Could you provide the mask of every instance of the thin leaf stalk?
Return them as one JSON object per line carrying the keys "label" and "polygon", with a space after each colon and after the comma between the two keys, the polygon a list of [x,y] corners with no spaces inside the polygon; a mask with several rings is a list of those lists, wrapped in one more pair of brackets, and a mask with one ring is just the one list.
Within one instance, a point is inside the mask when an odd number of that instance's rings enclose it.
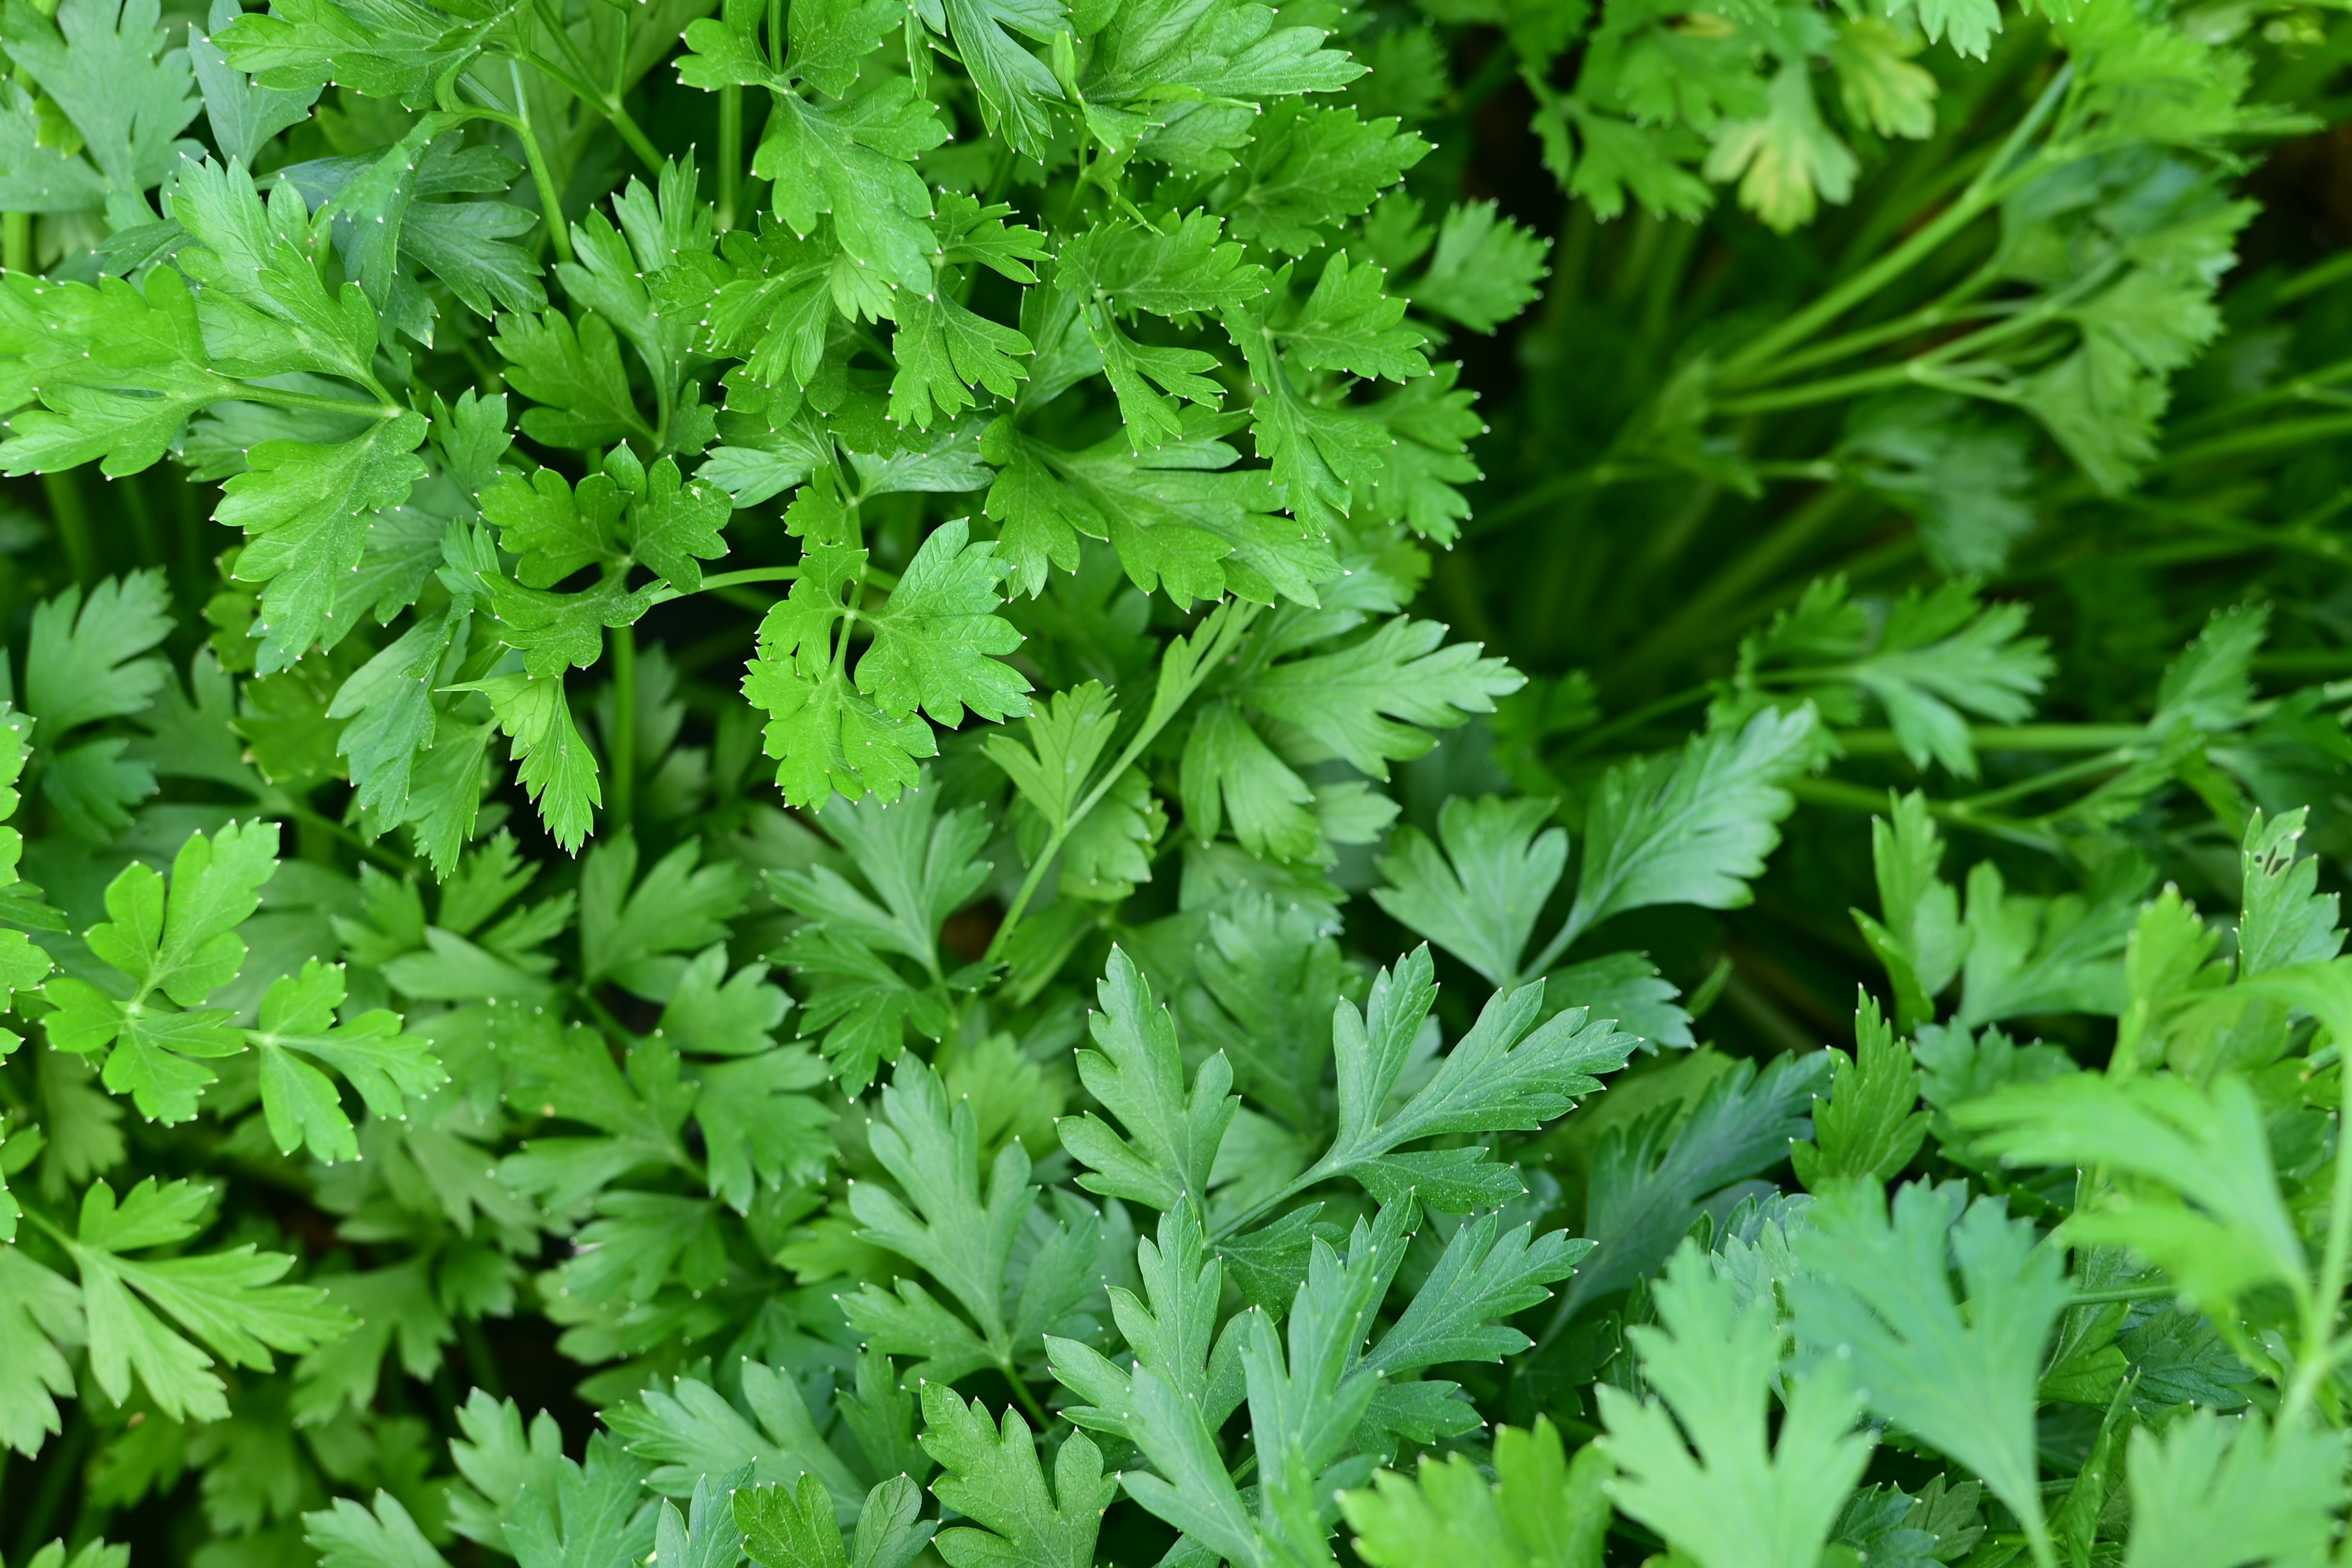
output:
{"label": "thin leaf stalk", "polygon": [[1165,689],[1158,692],[1142,725],[1048,839],[1031,866],[983,954],[982,963],[996,962],[1070,834],[1101,801],[1197,690],[1211,669],[1223,663],[1258,613],[1260,607],[1228,600],[1225,617],[1219,625],[1208,647],[1201,651],[1182,693],[1172,697]]}
{"label": "thin leaf stalk", "polygon": [[2070,89],[2074,71],[2071,63],[2061,68],[1998,152],[1948,207],[1886,254],[1724,362],[1717,374],[1727,385],[1754,375],[1782,353],[1810,338],[1906,274],[2038,170],[2034,159],[2012,169],[2021,153],[2056,111]]}

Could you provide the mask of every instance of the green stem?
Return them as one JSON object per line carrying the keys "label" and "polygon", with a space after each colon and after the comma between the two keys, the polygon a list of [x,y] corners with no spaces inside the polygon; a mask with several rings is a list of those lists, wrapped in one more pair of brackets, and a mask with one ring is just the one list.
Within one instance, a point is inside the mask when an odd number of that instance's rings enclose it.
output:
{"label": "green stem", "polygon": [[406,874],[416,870],[417,861],[387,847],[381,842],[368,839],[347,825],[297,803],[263,801],[263,807],[292,818],[300,825],[350,845],[359,853],[396,873]]}
{"label": "green stem", "polygon": [[[1734,416],[1841,399],[1907,382],[1952,387],[1958,384],[1937,374],[1940,367],[2033,331],[2059,318],[2063,311],[2106,281],[2114,268],[2097,268],[2073,285],[1984,327],[1891,365],[1716,404],[1716,413]],[[1785,372],[1788,361],[1770,368],[1773,375]]]}
{"label": "green stem", "polygon": [[[747,584],[796,580],[802,572],[796,565],[744,569],[703,576],[698,588],[689,592],[715,592]],[[653,595],[652,604],[660,605],[690,595],[688,591],[667,585]],[[878,574],[868,572],[869,580]]]}
{"label": "green stem", "polygon": [[1526,978],[1544,975],[1557,961],[1591,925],[1591,918],[1583,913],[1582,901],[1580,898],[1577,907],[1572,907],[1556,933],[1532,961],[1509,975],[1504,990],[1523,983]]}
{"label": "green stem", "polygon": [[2334,440],[2352,432],[2352,415],[2335,415],[2259,425],[2189,446],[2162,457],[2150,468],[2174,468],[2215,458],[2259,454],[2284,447],[2296,447]]}
{"label": "green stem", "polygon": [[2068,1305],[2072,1307],[2133,1302],[2170,1299],[2181,1293],[2176,1285],[2151,1285],[2074,1292],[2068,1298]]}
{"label": "green stem", "polygon": [[[1727,610],[1749,598],[1759,584],[1813,542],[1853,499],[1854,491],[1832,484],[1815,494],[1687,600],[1680,609],[1633,649],[1619,668],[1619,676],[1634,675],[1672,660],[1696,635],[1710,639],[1727,626],[1746,625],[1746,616],[1727,622]],[[1759,614],[1767,606],[1751,606]]]}
{"label": "green stem", "polygon": [[610,739],[614,781],[611,821],[625,829],[634,823],[634,797],[636,766],[636,646],[633,624],[613,629],[614,721]]}
{"label": "green stem", "polygon": [[2342,671],[2352,664],[2352,648],[2338,647],[2289,650],[2255,656],[2252,668],[2260,672],[2300,676],[2321,675]]}
{"label": "green stem", "polygon": [[2325,289],[2347,277],[2352,277],[2352,250],[2345,250],[2282,281],[2271,296],[2274,304],[2284,304]]}
{"label": "green stem", "polygon": [[1815,346],[1775,360],[1766,374],[1727,380],[1725,384],[1748,384],[1835,363],[1894,341],[1987,313],[1998,307],[1971,304],[1973,296],[1996,278],[1989,266],[1977,272],[1930,304],[1884,323],[1843,334]]}
{"label": "green stem", "polygon": [[1919,361],[1908,360],[1895,364],[1741,397],[1721,399],[1714,405],[1713,413],[1728,417],[1769,413],[1851,397],[1924,379],[1919,371]]}
{"label": "green stem", "polygon": [[982,957],[983,963],[996,962],[1070,833],[1100,802],[1198,689],[1212,670],[1223,665],[1257,615],[1257,607],[1229,600],[1225,618],[1192,665],[1190,677],[1178,690],[1168,684],[1163,668],[1161,684],[1141,727],[1047,840],[1031,866]]}
{"label": "green stem", "polygon": [[1713,694],[1713,688],[1703,684],[1644,704],[1601,725],[1570,738],[1565,751],[1570,756],[1589,753],[1602,742],[1634,730],[1659,718],[1706,700]]}
{"label": "green stem", "polygon": [[1235,1234],[1263,1215],[1323,1180],[1327,1180],[1344,1166],[1326,1170],[1328,1157],[1276,1193],[1238,1213],[1231,1215],[1215,1226],[1212,1234],[1213,1240],[1220,1240]]}
{"label": "green stem", "polygon": [[615,89],[608,91],[595,88],[589,80],[593,69],[558,17],[542,10],[542,22],[571,65],[568,71],[533,52],[529,62],[607,121],[650,172],[658,174],[664,163],[660,153],[623,105],[617,88],[621,70],[625,68],[625,44],[617,51],[614,64]]}
{"label": "green stem", "polygon": [[614,1041],[625,1048],[633,1047],[641,1042],[641,1037],[620,1020],[585,986],[574,987],[574,993],[584,1009]]}
{"label": "green stem", "polygon": [[1782,352],[1803,342],[1899,279],[1981,215],[1990,205],[1980,188],[1973,184],[1950,206],[1875,262],[1759,338],[1724,363],[1720,374],[1726,381],[1761,379],[1760,373]]}
{"label": "green stem", "polygon": [[65,1434],[41,1478],[39,1487],[20,1526],[10,1560],[27,1562],[51,1530],[68,1490],[77,1480],[92,1441],[93,1430],[90,1421],[77,1410],[68,1421]]}
{"label": "green stem", "polygon": [[4,258],[5,270],[12,273],[28,273],[33,270],[31,213],[9,212],[0,218],[0,258]]}
{"label": "green stem", "polygon": [[737,224],[737,210],[740,191],[740,171],[743,132],[743,92],[740,85],[729,85],[720,89],[719,110],[718,190],[716,226],[720,234],[730,233]]}
{"label": "green stem", "polygon": [[[1961,808],[1951,803],[1929,800],[1927,810],[1937,819],[2046,853],[2060,854],[2063,848],[2056,837],[2029,823],[2012,818],[1989,816]],[[1886,792],[1830,778],[1799,778],[1783,785],[1801,802],[1874,815],[1885,813],[1887,806]]]}
{"label": "green stem", "polygon": [[2344,504],[2352,504],[2350,494],[2311,510],[2283,526],[2266,527],[2205,508],[2128,495],[2114,498],[2113,504],[2145,515],[2187,526],[2213,536],[2239,542],[2246,549],[2273,549],[2310,555],[2340,564],[2352,557],[2352,545],[2330,534],[2315,531]]}
{"label": "green stem", "polygon": [[108,493],[121,498],[122,510],[129,520],[140,563],[149,565],[163,565],[163,555],[152,507],[144,486],[140,476],[126,476],[112,482],[113,487]]}
{"label": "green stem", "polygon": [[1045,1432],[1052,1426],[1051,1419],[1009,1360],[1006,1363],[1000,1363],[1000,1368],[1016,1399],[1029,1416],[1036,1431]]}
{"label": "green stem", "polygon": [[1508,83],[1517,71],[1517,54],[1500,37],[1494,39],[1488,53],[1470,79],[1461,84],[1449,96],[1445,110],[1452,115],[1461,115],[1472,110]]}
{"label": "green stem", "polygon": [[1718,373],[1727,379],[1750,376],[1784,352],[1812,338],[1829,325],[1905,275],[2008,194],[2035,166],[2032,159],[2015,170],[2010,165],[2063,100],[2072,79],[2072,64],[2061,69],[2000,150],[1948,208],[1882,258],[1725,361]]}
{"label": "green stem", "polygon": [[519,63],[509,58],[510,77],[517,108],[507,121],[520,140],[540,200],[553,250],[561,263],[572,263],[573,257],[571,238],[551,172],[530,119],[529,110]]}
{"label": "green stem", "polygon": [[459,1343],[465,1352],[477,1385],[494,1399],[504,1399],[506,1391],[496,1361],[478,1320],[461,1311],[453,1316]]}
{"label": "green stem", "polygon": [[1484,537],[1521,518],[1589,489],[1595,489],[1625,481],[1653,477],[1668,471],[1663,465],[1646,462],[1621,462],[1604,459],[1580,470],[1555,477],[1491,508],[1481,508],[1475,518],[1474,536]]}
{"label": "green stem", "polygon": [[[2051,723],[2011,726],[1972,726],[1968,734],[1978,751],[2048,752],[2105,751],[2147,740],[2145,726],[2126,724],[2078,724]],[[1839,742],[1850,756],[1901,754],[1904,746],[1892,730],[1860,729],[1840,732]]]}
{"label": "green stem", "polygon": [[[2315,1296],[2307,1305],[2303,1346],[2296,1371],[2280,1411],[2281,1426],[2300,1415],[2312,1404],[2323,1382],[2343,1358],[2348,1347],[2335,1340],[2335,1329],[2347,1277],[2352,1271],[2352,1161],[2339,1152],[2332,1179],[2327,1226]],[[2340,1072],[2338,1128],[2352,1127],[2352,1073]]]}
{"label": "green stem", "polygon": [[1956,809],[1974,813],[2002,806],[2110,772],[2117,771],[2128,764],[2129,757],[2104,753],[2083,758],[1998,788],[1984,791],[1952,803]]}
{"label": "green stem", "polygon": [[99,545],[77,478],[73,470],[58,470],[40,475],[43,486],[74,580],[86,585],[95,583],[103,572]]}
{"label": "green stem", "polygon": [[381,420],[395,418],[410,411],[385,396],[373,404],[359,400],[247,384],[238,387],[236,399],[290,408],[309,409]]}

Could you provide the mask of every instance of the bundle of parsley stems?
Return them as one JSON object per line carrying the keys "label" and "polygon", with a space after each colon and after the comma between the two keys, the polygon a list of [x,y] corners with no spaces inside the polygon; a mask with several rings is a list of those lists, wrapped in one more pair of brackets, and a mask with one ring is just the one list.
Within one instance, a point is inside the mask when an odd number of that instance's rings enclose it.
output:
{"label": "bundle of parsley stems", "polygon": [[2284,1568],[2352,1552],[2352,1162],[2340,1157],[2352,990],[2338,895],[2352,863],[2352,210],[2344,205],[2352,32],[2329,7],[2251,0],[0,0],[0,1568],[912,1568],[1927,1565]]}

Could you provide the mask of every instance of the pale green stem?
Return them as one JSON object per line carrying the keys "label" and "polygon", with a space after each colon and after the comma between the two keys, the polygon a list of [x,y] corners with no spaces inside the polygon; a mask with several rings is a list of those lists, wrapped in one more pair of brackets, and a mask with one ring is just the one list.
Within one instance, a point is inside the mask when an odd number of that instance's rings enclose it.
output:
{"label": "pale green stem", "polygon": [[2013,189],[2026,170],[2012,170],[2011,163],[2063,101],[2072,79],[2071,63],[2061,70],[2002,147],[1949,207],[1879,259],[1758,339],[1725,362],[1719,374],[1726,382],[1754,377],[1779,354],[1816,336],[1821,331],[1905,275]]}

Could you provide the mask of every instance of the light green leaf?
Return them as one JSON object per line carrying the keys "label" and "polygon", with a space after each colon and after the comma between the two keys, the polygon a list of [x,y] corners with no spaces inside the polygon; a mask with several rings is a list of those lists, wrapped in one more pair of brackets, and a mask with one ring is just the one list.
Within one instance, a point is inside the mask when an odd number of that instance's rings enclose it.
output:
{"label": "light green leaf", "polygon": [[444,1563],[399,1500],[380,1489],[373,1499],[373,1512],[350,1498],[337,1498],[330,1509],[304,1514],[305,1540],[319,1552],[322,1568],[444,1568]]}
{"label": "light green leaf", "polygon": [[949,1387],[930,1383],[923,1387],[924,1447],[943,1468],[931,1488],[941,1502],[973,1522],[940,1531],[935,1547],[952,1568],[1053,1568],[1092,1562],[1103,1512],[1117,1493],[1118,1480],[1103,1474],[1101,1454],[1086,1434],[1075,1432],[1064,1439],[1055,1459],[1053,1483],[1049,1489],[1029,1428],[1017,1413],[1007,1408],[998,1426],[977,1400],[968,1405]]}
{"label": "light green leaf", "polygon": [[1790,1152],[1798,1180],[1817,1194],[1850,1178],[1883,1184],[1902,1171],[1921,1145],[1927,1130],[1927,1115],[1917,1109],[1922,1080],[1907,1049],[1896,1042],[1875,1001],[1865,994],[1856,1010],[1854,1055],[1833,1051],[1830,1099],[1814,1104],[1812,1139],[1792,1143]]}
{"label": "light green leaf", "polygon": [[1550,242],[1498,216],[1495,201],[1460,203],[1448,209],[1439,230],[1435,249],[1422,277],[1407,285],[1405,291],[1416,308],[1433,311],[1475,331],[1489,332],[1524,310],[1538,295]]}
{"label": "light green leaf", "polygon": [[293,666],[317,641],[336,610],[340,592],[356,570],[366,546],[371,515],[403,503],[428,469],[415,452],[428,430],[425,416],[405,411],[348,442],[326,446],[293,441],[264,442],[247,453],[248,469],[228,479],[215,521],[244,530],[248,542],[236,560],[239,581],[266,584],[255,627],[257,668],[264,674]]}
{"label": "light green leaf", "polygon": [[2277,1285],[2302,1298],[2312,1289],[2305,1246],[2278,1185],[2260,1104],[2243,1081],[2226,1077],[2203,1089],[2168,1074],[2119,1080],[2095,1074],[2068,1073],[2039,1084],[2021,1085],[1952,1108],[1955,1121],[1981,1133],[1988,1152],[2036,1164],[2101,1165],[2133,1180],[2141,1195],[2087,1206],[2070,1224],[2081,1241],[2130,1247],[2174,1277],[2184,1294],[2225,1319],[2238,1295],[2263,1285]]}
{"label": "light green leaf", "polygon": [[305,1352],[341,1334],[350,1321],[314,1288],[278,1283],[295,1259],[247,1247],[143,1262],[123,1254],[187,1241],[201,1230],[210,1201],[206,1191],[184,1182],[158,1188],[152,1177],[128,1191],[119,1205],[106,1182],[95,1183],[84,1196],[76,1239],[67,1247],[80,1276],[92,1376],[118,1405],[130,1394],[133,1373],[161,1410],[174,1418],[218,1419],[228,1414],[222,1380],[212,1371],[213,1359],[150,1310],[150,1301],[232,1364],[267,1372],[272,1363],[268,1350]]}
{"label": "light green leaf", "polygon": [[2158,1434],[2141,1426],[2131,1434],[2127,1463],[2133,1518],[2126,1568],[2237,1568],[2311,1561],[2325,1551],[2335,1534],[2334,1513],[2340,1500],[2345,1444],[2343,1434],[2289,1423],[2270,1429],[2260,1412],[2231,1418],[2200,1410],[2188,1413]]}
{"label": "light green leaf", "polygon": [[1389,886],[1374,889],[1373,899],[1394,919],[1455,954],[1493,984],[1516,984],[1518,963],[1546,901],[1559,880],[1570,851],[1568,835],[1559,827],[1545,828],[1554,811],[1550,802],[1482,797],[1475,801],[1457,796],[1447,800],[1439,813],[1438,832],[1444,849],[1412,826],[1399,828],[1380,865]]}
{"label": "light green leaf", "polygon": [[1617,1505],[1705,1568],[1815,1568],[1842,1508],[1868,1462],[1873,1439],[1853,1428],[1862,1407],[1841,1363],[1832,1360],[1791,1381],[1776,1439],[1768,1421],[1781,1356],[1781,1336],[1769,1301],[1739,1302],[1735,1289],[1695,1244],[1685,1244],[1653,1292],[1660,1323],[1629,1330],[1654,1397],[1644,1399],[1608,1384],[1597,1390],[1607,1432],[1601,1446],[1621,1473],[1602,1488]]}
{"label": "light green leaf", "polygon": [[1811,763],[1818,725],[1810,708],[1786,713],[1761,711],[1742,728],[1719,730],[1693,739],[1680,754],[1619,765],[1605,775],[1587,812],[1584,855],[1576,901],[1552,952],[1564,950],[1580,933],[1623,910],[1663,903],[1687,903],[1718,909],[1741,907],[1752,898],[1748,886],[1778,840],[1777,824],[1794,805],[1783,784]]}
{"label": "light green leaf", "polygon": [[541,679],[513,673],[456,688],[484,692],[490,699],[499,727],[510,740],[520,779],[552,837],[567,853],[576,853],[588,833],[593,809],[603,805],[598,763],[573,723],[562,678]]}
{"label": "light green leaf", "polygon": [[60,1349],[84,1343],[87,1336],[79,1291],[72,1283],[34,1261],[16,1246],[0,1247],[0,1442],[29,1458],[38,1454],[47,1437],[62,1430],[58,1398],[71,1399],[75,1387],[72,1371]]}
{"label": "light green leaf", "polygon": [[1197,1214],[1206,1203],[1211,1169],[1241,1098],[1227,1093],[1233,1077],[1223,1053],[1211,1056],[1196,1069],[1189,1094],[1172,1018],[1164,1006],[1155,1005],[1148,981],[1123,951],[1115,946],[1097,993],[1101,1010],[1089,1020],[1097,1049],[1077,1052],[1078,1073],[1088,1092],[1127,1131],[1124,1137],[1091,1112],[1061,1120],[1056,1127],[1063,1144],[1088,1171],[1077,1180],[1089,1190],[1147,1204],[1165,1213],[1189,1201]]}
{"label": "light green leaf", "polygon": [[[1799,1343],[1827,1365],[1847,1368],[1870,1408],[1967,1466],[2019,1517],[2039,1562],[2053,1562],[2042,1502],[2035,1426],[2036,1389],[2051,1332],[2069,1296],[2057,1247],[2037,1242],[2031,1222],[2008,1217],[2001,1200],[1982,1196],[1970,1205],[1958,1182],[1937,1187],[1920,1181],[1896,1190],[1890,1216],[1879,1186],[1848,1186],[1812,1211],[1814,1221],[1796,1241],[1806,1272],[1786,1284]],[[1962,1292],[1949,1283],[1956,1264]]]}

